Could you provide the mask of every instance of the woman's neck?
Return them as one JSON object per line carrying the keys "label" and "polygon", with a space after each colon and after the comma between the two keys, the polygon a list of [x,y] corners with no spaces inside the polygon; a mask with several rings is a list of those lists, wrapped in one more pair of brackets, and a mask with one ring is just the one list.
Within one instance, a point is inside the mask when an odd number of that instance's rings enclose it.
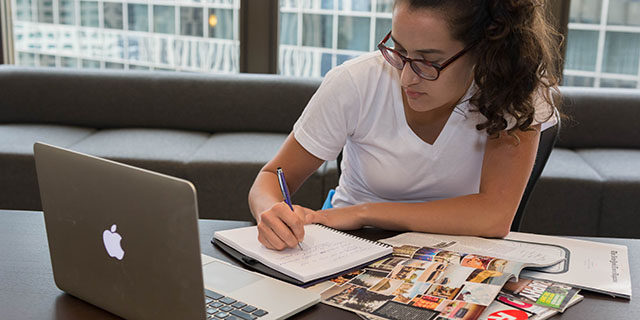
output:
{"label": "woman's neck", "polygon": [[448,106],[442,106],[429,111],[421,112],[416,111],[409,107],[406,95],[402,93],[405,116],[407,123],[414,133],[424,141],[430,144],[433,144],[439,136],[456,106],[455,104]]}

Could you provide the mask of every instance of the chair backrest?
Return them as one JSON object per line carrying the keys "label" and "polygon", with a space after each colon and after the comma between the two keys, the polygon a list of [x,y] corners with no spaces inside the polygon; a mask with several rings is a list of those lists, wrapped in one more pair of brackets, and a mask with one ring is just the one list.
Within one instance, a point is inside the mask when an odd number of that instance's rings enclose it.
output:
{"label": "chair backrest", "polygon": [[525,208],[532,192],[548,160],[550,154],[558,139],[561,128],[561,119],[558,111],[556,109],[555,116],[557,120],[556,125],[546,129],[541,134],[535,161],[532,171],[519,205],[511,225],[511,231],[520,231]]}
{"label": "chair backrest", "polygon": [[[510,228],[511,231],[519,231],[521,226],[522,220],[527,203],[532,191],[540,176],[546,164],[550,154],[558,139],[561,127],[561,119],[558,111],[556,110],[555,116],[557,120],[557,124],[543,131],[540,136],[540,139],[535,161],[531,174]],[[337,158],[337,168],[338,176],[342,175],[341,174],[342,151]]]}

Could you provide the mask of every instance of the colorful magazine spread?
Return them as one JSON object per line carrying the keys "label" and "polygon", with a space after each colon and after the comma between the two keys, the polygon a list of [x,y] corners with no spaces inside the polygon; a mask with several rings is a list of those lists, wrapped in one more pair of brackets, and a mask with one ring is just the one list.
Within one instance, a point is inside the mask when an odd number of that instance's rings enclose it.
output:
{"label": "colorful magazine spread", "polygon": [[[502,290],[497,297],[483,312],[477,320],[546,320],[559,313],[556,309],[548,308],[528,303],[513,297]],[[571,299],[568,304],[568,307],[572,306],[584,299],[584,297],[576,293]],[[357,315],[364,319],[371,320],[377,320],[381,318],[370,315],[360,314]]]}
{"label": "colorful magazine spread", "polygon": [[402,245],[393,248],[393,256],[373,263],[361,270],[347,274],[331,280],[335,284],[321,293],[323,303],[356,312],[372,318],[395,319],[457,319],[476,320],[494,300],[505,283],[520,271],[524,265],[543,266],[538,264],[520,262],[476,254],[470,254],[436,248]]}
{"label": "colorful magazine spread", "polygon": [[[479,318],[479,320],[503,320],[507,319],[512,320],[522,320],[526,319],[533,320],[545,320],[559,313],[557,309],[551,308],[529,303],[512,296],[503,289],[495,300],[483,313]],[[585,298],[577,293],[570,298],[566,306],[569,307],[583,300]]]}
{"label": "colorful magazine spread", "polygon": [[509,281],[503,286],[503,291],[524,302],[544,307],[555,309],[562,312],[567,308],[569,302],[580,290],[566,285],[548,281],[524,278],[521,278],[517,281]]}

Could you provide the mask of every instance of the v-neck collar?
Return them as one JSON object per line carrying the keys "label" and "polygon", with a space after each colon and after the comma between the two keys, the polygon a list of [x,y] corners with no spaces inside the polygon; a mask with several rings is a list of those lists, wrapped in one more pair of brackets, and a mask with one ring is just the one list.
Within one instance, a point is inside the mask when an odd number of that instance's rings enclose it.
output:
{"label": "v-neck collar", "polygon": [[393,93],[394,108],[397,124],[403,138],[418,146],[424,150],[427,156],[434,158],[440,154],[447,144],[447,143],[455,133],[455,128],[457,128],[459,123],[466,118],[466,114],[469,109],[469,100],[477,90],[477,86],[473,82],[463,97],[451,113],[440,133],[434,142],[430,144],[419,137],[408,124],[404,107],[402,92],[402,88],[397,81],[399,90],[394,90]]}

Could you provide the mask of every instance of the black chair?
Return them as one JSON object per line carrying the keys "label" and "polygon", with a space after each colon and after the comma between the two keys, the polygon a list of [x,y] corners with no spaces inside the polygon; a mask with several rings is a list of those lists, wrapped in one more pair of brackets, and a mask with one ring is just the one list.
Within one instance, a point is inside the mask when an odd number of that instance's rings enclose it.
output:
{"label": "black chair", "polygon": [[[511,225],[510,231],[520,231],[525,209],[533,189],[539,178],[548,160],[550,154],[558,139],[561,127],[561,122],[559,114],[556,109],[556,113],[555,115],[558,122],[555,126],[548,128],[541,133],[540,140],[533,168],[529,179],[517,210]],[[342,152],[339,153],[337,160],[337,166],[338,176],[340,176],[341,172],[340,164],[342,160]]]}
{"label": "black chair", "polygon": [[550,154],[558,139],[561,128],[561,121],[558,110],[555,115],[558,123],[555,126],[548,128],[541,133],[540,140],[534,165],[529,179],[517,210],[511,225],[511,231],[520,231],[525,209],[531,194],[548,160]]}

